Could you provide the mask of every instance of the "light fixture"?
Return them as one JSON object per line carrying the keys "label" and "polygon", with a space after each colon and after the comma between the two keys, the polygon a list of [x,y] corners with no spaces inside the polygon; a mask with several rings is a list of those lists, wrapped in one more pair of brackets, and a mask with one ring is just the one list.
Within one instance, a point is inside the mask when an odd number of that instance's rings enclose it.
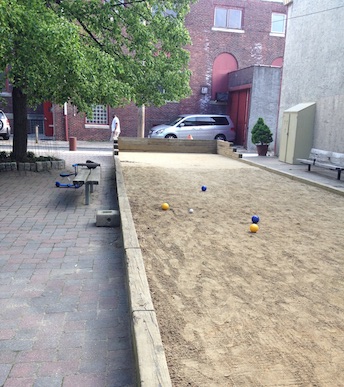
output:
{"label": "light fixture", "polygon": [[201,94],[204,94],[202,95],[207,94],[208,94],[208,87],[206,86],[202,86],[201,89]]}

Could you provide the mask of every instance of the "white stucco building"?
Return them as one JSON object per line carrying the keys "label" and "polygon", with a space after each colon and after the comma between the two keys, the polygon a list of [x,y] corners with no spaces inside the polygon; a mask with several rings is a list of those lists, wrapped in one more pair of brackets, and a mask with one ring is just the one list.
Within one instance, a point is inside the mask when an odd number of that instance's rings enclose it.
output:
{"label": "white stucco building", "polygon": [[313,148],[344,153],[344,56],[344,23],[344,4],[343,0],[333,0],[329,1],[317,0],[283,0],[288,6],[287,27],[279,113],[277,147],[278,153],[282,130],[283,111],[301,103],[316,102],[316,108],[313,139]]}

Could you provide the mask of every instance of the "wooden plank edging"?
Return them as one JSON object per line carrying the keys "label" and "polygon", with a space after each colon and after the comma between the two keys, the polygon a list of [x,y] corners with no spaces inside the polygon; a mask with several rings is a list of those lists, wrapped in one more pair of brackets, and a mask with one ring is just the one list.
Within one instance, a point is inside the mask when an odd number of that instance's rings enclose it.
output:
{"label": "wooden plank edging", "polygon": [[217,154],[217,140],[199,140],[177,139],[168,139],[146,138],[119,137],[118,142],[118,150],[121,151],[148,152],[178,153],[208,153]]}
{"label": "wooden plank edging", "polygon": [[217,154],[235,159],[242,158],[242,154],[238,153],[231,142],[216,140],[205,140],[171,139],[143,138],[119,137],[118,142],[115,144],[116,148],[113,155],[117,156],[119,151],[130,152],[151,152],[174,153],[194,153]]}
{"label": "wooden plank edging", "polygon": [[114,161],[119,209],[120,215],[125,254],[127,275],[127,285],[129,293],[129,300],[131,312],[131,324],[135,357],[137,368],[137,385],[147,387],[172,387],[171,381],[156,315],[151,298],[150,292],[145,270],[144,263],[131,212],[130,205],[127,195],[120,161],[118,156],[114,154]]}

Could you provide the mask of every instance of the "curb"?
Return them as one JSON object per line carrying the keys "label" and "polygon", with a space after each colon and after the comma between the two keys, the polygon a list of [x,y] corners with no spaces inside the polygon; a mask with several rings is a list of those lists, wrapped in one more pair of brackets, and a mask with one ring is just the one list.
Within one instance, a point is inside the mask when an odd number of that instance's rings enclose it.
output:
{"label": "curb", "polygon": [[149,285],[147,279],[142,255],[133,220],[129,201],[127,195],[120,161],[118,156],[114,155],[114,161],[117,192],[126,265],[127,283],[131,316],[131,325],[133,340],[134,351],[137,369],[137,385],[149,387],[172,387],[171,381],[166,359],[156,315],[150,293]]}

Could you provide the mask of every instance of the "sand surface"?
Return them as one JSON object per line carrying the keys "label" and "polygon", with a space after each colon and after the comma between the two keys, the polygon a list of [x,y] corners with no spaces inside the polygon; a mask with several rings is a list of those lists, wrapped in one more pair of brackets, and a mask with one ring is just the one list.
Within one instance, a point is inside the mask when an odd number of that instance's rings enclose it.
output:
{"label": "sand surface", "polygon": [[[344,259],[343,224],[344,214],[343,197],[218,155],[156,154],[139,154],[122,152],[120,156],[128,195],[144,259],[152,296],[156,310],[172,381],[175,387],[264,386],[321,386],[332,387],[344,385]],[[258,233],[250,233],[251,216],[256,214],[260,217]],[[160,207],[163,202],[169,202],[170,210],[164,212]],[[203,184],[208,188],[204,193],[200,188]]]}

